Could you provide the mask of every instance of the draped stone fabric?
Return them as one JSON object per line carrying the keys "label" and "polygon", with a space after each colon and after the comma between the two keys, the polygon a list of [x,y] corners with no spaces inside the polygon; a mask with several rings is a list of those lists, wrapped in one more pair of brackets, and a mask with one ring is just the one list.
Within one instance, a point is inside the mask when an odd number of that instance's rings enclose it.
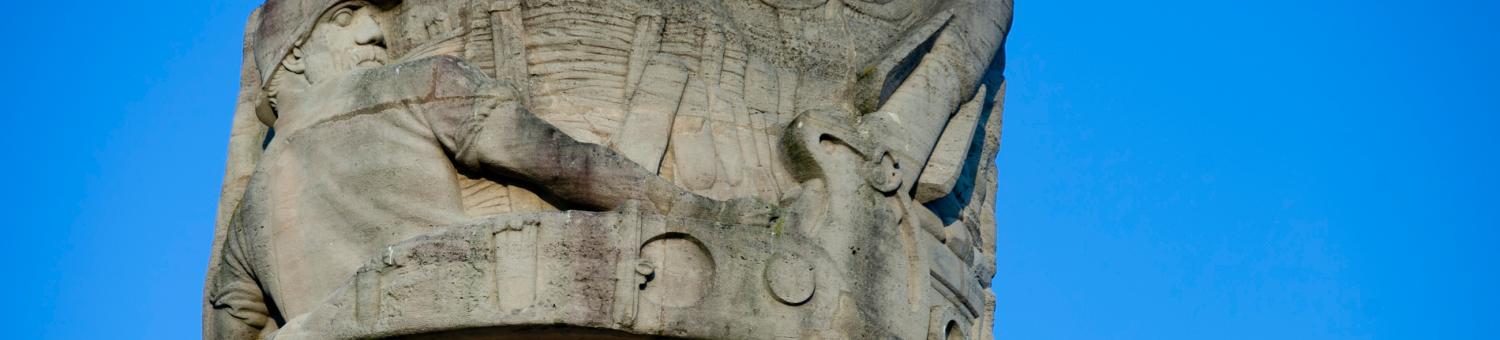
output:
{"label": "draped stone fabric", "polygon": [[455,0],[410,1],[268,0],[247,23],[242,77],[204,300],[205,339],[522,338],[900,338],[985,339],[992,338],[996,171],[1004,87],[1002,54],[1013,5],[1007,0]]}

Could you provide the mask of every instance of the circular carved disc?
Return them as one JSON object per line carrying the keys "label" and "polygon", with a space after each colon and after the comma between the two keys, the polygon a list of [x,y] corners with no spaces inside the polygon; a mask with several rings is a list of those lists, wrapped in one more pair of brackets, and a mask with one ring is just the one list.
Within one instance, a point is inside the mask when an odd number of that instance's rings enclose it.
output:
{"label": "circular carved disc", "polygon": [[811,264],[795,255],[782,254],[773,258],[767,266],[765,276],[769,290],[778,301],[790,305],[797,305],[807,302],[813,294],[816,286],[814,268]]}

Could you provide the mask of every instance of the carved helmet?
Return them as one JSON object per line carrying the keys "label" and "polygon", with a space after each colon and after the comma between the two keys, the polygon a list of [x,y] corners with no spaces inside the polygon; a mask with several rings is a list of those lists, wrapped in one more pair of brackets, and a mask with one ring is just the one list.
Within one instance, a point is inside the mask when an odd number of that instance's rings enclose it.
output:
{"label": "carved helmet", "polygon": [[[335,5],[355,0],[266,0],[260,11],[259,22],[252,41],[256,66],[259,73],[262,86],[265,86],[281,61],[289,54],[294,44],[310,33],[318,18]],[[402,0],[362,0],[380,8],[387,9],[399,4]]]}

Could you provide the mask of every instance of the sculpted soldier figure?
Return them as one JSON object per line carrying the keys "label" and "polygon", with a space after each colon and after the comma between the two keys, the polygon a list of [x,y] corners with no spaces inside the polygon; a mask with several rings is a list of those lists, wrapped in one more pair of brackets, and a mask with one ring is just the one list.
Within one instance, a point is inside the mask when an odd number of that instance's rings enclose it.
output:
{"label": "sculpted soldier figure", "polygon": [[622,339],[991,339],[994,322],[996,164],[1005,84],[1003,47],[1010,23],[1011,0],[265,0],[246,25],[244,63],[202,305],[205,339],[388,339],[599,338]]}
{"label": "sculpted soldier figure", "polygon": [[459,201],[458,172],[534,183],[542,191],[575,208],[608,211],[631,199],[669,215],[763,224],[772,208],[752,200],[715,201],[684,191],[600,145],[580,143],[525,110],[508,84],[493,81],[455,57],[431,57],[390,64],[383,31],[371,14],[390,3],[347,1],[322,1],[326,6],[296,8],[319,13],[314,23],[287,48],[281,62],[264,78],[270,106],[261,118],[274,129],[222,247],[218,275],[211,279],[212,325],[222,337],[250,339],[274,333],[278,326],[305,313],[346,280],[358,266],[388,245],[428,232],[430,227],[451,225],[468,219]]}

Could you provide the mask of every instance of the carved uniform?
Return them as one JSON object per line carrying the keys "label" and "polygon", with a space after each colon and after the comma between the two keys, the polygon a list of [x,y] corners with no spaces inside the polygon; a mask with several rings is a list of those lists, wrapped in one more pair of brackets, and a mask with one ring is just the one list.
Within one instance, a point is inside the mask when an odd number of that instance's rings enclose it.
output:
{"label": "carved uniform", "polygon": [[210,299],[216,326],[252,337],[272,323],[282,324],[309,310],[344,283],[364,262],[377,257],[384,247],[439,227],[466,221],[457,181],[459,172],[506,177],[537,184],[556,197],[583,208],[611,209],[628,199],[645,199],[663,210],[679,200],[707,201],[675,188],[647,170],[601,146],[579,142],[521,108],[509,86],[491,80],[459,60],[449,57],[435,57],[373,69],[355,71],[341,78],[313,85],[296,98],[283,99],[283,114],[247,188],[242,204],[233,219],[223,249],[219,273],[212,280]]}

